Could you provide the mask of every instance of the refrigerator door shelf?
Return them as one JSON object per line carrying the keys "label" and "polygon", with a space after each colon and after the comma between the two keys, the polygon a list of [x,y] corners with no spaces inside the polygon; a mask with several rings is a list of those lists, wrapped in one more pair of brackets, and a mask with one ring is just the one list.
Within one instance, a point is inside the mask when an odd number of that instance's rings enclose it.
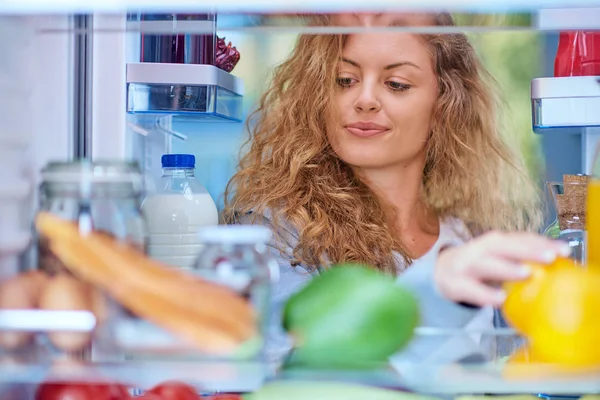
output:
{"label": "refrigerator door shelf", "polygon": [[243,118],[242,102],[243,98],[243,84],[241,79],[214,66],[209,65],[151,63],[128,63],[127,68],[127,112],[131,114],[162,115],[171,115],[175,118],[186,121],[205,121],[241,122]]}
{"label": "refrigerator door shelf", "polygon": [[594,76],[577,76],[575,77],[562,77],[538,78],[533,80],[531,86],[531,92],[533,123],[533,130],[537,133],[581,133],[583,128],[600,127],[600,87],[600,77]]}

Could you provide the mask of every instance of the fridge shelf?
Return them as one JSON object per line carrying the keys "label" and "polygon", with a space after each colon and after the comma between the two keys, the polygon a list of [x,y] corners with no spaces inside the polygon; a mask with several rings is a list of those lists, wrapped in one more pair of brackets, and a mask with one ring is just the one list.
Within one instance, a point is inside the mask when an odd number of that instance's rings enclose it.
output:
{"label": "fridge shelf", "polygon": [[0,332],[5,331],[35,332],[58,331],[89,332],[93,330],[96,324],[96,320],[94,314],[88,311],[63,311],[49,310],[30,309],[26,310],[0,310]]}
{"label": "fridge shelf", "polygon": [[[418,328],[410,346],[386,363],[369,370],[336,370],[308,369],[301,366],[282,368],[283,358],[267,356],[265,362],[254,360],[209,360],[198,357],[177,357],[170,355],[155,355],[148,357],[136,357],[122,352],[101,354],[97,349],[92,352],[92,363],[67,359],[63,353],[57,356],[48,355],[8,354],[0,355],[0,388],[17,385],[34,386],[44,382],[60,381],[75,382],[112,382],[143,390],[169,380],[183,381],[205,392],[253,392],[268,381],[277,380],[303,382],[342,382],[440,396],[499,394],[538,394],[572,396],[600,393],[600,368],[575,373],[571,370],[567,373],[547,365],[506,361],[508,357],[523,347],[525,340],[511,329],[475,330]],[[426,357],[418,351],[424,347],[428,349]],[[285,360],[293,360],[293,355]]]}
{"label": "fridge shelf", "polygon": [[188,121],[239,122],[243,121],[243,83],[241,79],[214,66],[210,65],[155,63],[128,63],[127,68],[127,112],[131,114],[154,115],[152,116],[170,115],[177,120]]}
{"label": "fridge shelf", "polygon": [[86,364],[74,361],[62,361],[46,365],[26,364],[0,359],[0,388],[4,385],[36,385],[48,382],[95,382],[120,383],[132,388],[146,390],[160,383],[173,380],[185,382],[196,387],[198,391],[215,392],[251,392],[260,388],[266,380],[267,372],[265,365],[259,363],[199,362],[147,361],[133,361]]}
{"label": "fridge shelf", "polygon": [[459,365],[454,364],[436,366],[412,364],[413,374],[402,375],[392,369],[384,368],[368,371],[339,371],[301,370],[277,371],[275,366],[257,362],[136,361],[113,362],[86,364],[73,361],[62,361],[45,365],[21,363],[0,359],[0,388],[4,385],[36,385],[46,382],[97,382],[120,383],[133,388],[146,390],[162,382],[173,380],[185,382],[205,392],[232,392],[244,393],[256,391],[268,381],[331,382],[352,383],[395,390],[442,396],[497,394],[537,394],[571,396],[600,393],[600,379],[597,371],[586,376],[570,377],[534,378],[540,369],[534,365],[524,372],[532,378],[515,380],[504,379],[498,365],[488,364]]}
{"label": "fridge shelf", "polygon": [[[83,2],[76,0],[58,0],[51,2],[41,0],[1,1],[0,12],[4,13],[61,12],[77,13],[94,12],[123,12],[142,9],[148,12],[182,12],[186,13],[201,12],[331,12],[352,10],[356,12],[361,11],[423,10],[441,10],[448,9],[449,4],[447,0],[407,0],[400,2],[393,0],[372,0],[367,2],[359,0],[289,0],[285,2],[234,0],[219,1],[203,0],[199,1],[181,0],[174,0],[167,2],[156,0],[117,0],[109,2],[98,0]],[[479,0],[455,0],[451,2],[453,11],[498,11],[503,12],[510,11],[519,12],[543,9],[579,7],[591,7],[597,5],[597,0],[533,0],[526,2],[518,0],[492,0],[483,2]]]}
{"label": "fridge shelf", "polygon": [[531,93],[533,124],[533,131],[541,134],[552,133],[581,133],[583,128],[600,127],[600,85],[600,76],[582,76],[580,77],[562,77],[538,78],[533,80],[531,86]]}

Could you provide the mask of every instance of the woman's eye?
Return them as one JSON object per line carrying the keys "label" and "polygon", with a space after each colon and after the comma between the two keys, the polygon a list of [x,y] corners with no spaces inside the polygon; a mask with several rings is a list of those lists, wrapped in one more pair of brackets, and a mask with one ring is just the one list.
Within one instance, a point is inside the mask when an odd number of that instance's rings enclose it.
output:
{"label": "woman's eye", "polygon": [[394,81],[388,81],[386,83],[390,90],[400,92],[408,90],[411,86],[409,85]]}
{"label": "woman's eye", "polygon": [[355,81],[351,78],[345,77],[338,77],[336,80],[337,84],[342,87],[347,88],[345,87],[350,87],[354,82]]}

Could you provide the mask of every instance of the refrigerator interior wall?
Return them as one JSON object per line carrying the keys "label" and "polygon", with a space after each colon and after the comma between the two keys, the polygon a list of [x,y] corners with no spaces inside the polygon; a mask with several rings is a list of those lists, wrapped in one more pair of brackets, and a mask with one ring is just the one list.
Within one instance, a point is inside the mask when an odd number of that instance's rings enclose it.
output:
{"label": "refrigerator interior wall", "polygon": [[[178,153],[190,153],[196,155],[196,177],[200,182],[210,193],[217,205],[218,210],[222,211],[224,203],[223,194],[228,181],[236,171],[239,159],[240,151],[248,137],[246,123],[198,122],[180,123],[173,123],[173,130],[185,135],[189,138],[184,141],[172,139],[172,151]],[[240,61],[232,73],[242,79],[244,83],[243,114],[245,121],[256,105],[262,93],[267,89],[266,85],[272,73],[273,68],[284,60],[292,49],[296,39],[296,34],[285,34],[271,35],[259,33],[243,33],[220,31],[218,36],[229,41],[240,50],[241,56]],[[219,23],[225,25],[229,21],[224,17],[219,17]]]}
{"label": "refrigerator interior wall", "polygon": [[39,171],[49,160],[69,159],[71,146],[71,112],[70,93],[72,72],[71,67],[70,36],[66,33],[71,25],[68,17],[59,15],[47,16],[28,15],[24,16],[2,16],[0,23],[0,85],[2,92],[0,99],[0,163],[3,173],[0,182],[0,275],[12,275],[24,263],[32,263],[25,251],[31,242],[31,219],[37,204],[37,186],[40,180]]}
{"label": "refrigerator interior wall", "polygon": [[3,177],[0,181],[0,277],[11,274],[18,266],[18,255],[27,245],[30,236],[26,226],[27,211],[23,204],[30,199],[31,189],[27,171],[28,167],[24,157],[32,140],[34,127],[27,115],[33,103],[34,86],[32,81],[33,71],[31,66],[35,57],[31,54],[35,48],[35,28],[29,18],[23,18],[2,16],[0,21],[0,88],[3,94],[0,98],[0,167],[3,172]]}

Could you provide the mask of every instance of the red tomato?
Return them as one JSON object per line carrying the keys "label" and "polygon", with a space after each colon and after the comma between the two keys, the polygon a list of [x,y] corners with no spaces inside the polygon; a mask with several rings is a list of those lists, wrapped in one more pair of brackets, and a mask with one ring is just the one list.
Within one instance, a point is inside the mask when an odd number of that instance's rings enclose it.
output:
{"label": "red tomato", "polygon": [[40,385],[36,393],[36,400],[127,400],[131,398],[124,386],[117,384],[104,384],[82,383],[66,383],[54,382]]}
{"label": "red tomato", "polygon": [[140,396],[137,396],[133,399],[138,400],[138,399],[145,400],[164,400],[164,398],[156,394],[150,393],[145,393]]}
{"label": "red tomato", "polygon": [[156,394],[165,400],[199,400],[200,398],[195,388],[182,382],[172,381],[168,381],[160,384],[151,389],[148,393]]}
{"label": "red tomato", "polygon": [[126,386],[119,384],[97,384],[96,387],[105,394],[105,398],[109,400],[127,400],[131,399],[131,397]]}

